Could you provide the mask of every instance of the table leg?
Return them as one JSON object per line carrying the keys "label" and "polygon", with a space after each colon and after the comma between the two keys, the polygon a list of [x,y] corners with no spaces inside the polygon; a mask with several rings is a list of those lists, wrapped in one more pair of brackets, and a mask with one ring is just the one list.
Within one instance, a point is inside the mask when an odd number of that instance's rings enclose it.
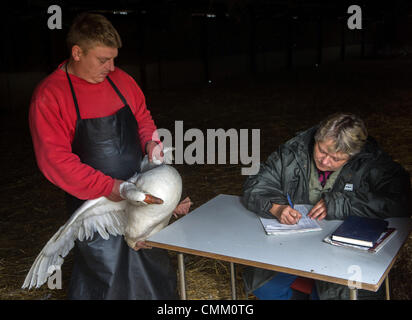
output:
{"label": "table leg", "polygon": [[186,294],[185,272],[184,260],[184,256],[183,253],[178,253],[177,256],[178,263],[178,267],[180,279],[179,278],[180,290],[181,300],[185,300],[187,299]]}
{"label": "table leg", "polygon": [[357,300],[357,289],[355,288],[351,289],[350,287],[349,291],[350,289],[350,300]]}
{"label": "table leg", "polygon": [[232,300],[236,300],[237,299],[236,290],[236,283],[235,268],[235,264],[232,262],[230,262],[230,266],[231,282],[231,286]]}
{"label": "table leg", "polygon": [[390,293],[389,278],[389,274],[388,274],[385,280],[386,294],[386,300],[390,300]]}

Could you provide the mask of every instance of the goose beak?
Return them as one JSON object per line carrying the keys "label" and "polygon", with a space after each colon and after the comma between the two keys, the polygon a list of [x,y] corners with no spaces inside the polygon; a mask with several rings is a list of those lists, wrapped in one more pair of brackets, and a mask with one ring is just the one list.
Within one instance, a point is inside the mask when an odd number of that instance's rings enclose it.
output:
{"label": "goose beak", "polygon": [[148,204],[163,204],[163,200],[154,196],[149,194],[145,194],[145,199],[143,201]]}

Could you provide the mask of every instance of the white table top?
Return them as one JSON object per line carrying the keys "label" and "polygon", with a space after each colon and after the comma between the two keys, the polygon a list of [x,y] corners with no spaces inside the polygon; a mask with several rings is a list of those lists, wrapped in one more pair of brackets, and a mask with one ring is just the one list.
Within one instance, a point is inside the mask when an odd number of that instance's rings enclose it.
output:
{"label": "white table top", "polygon": [[323,231],[286,235],[266,235],[256,214],[246,209],[240,201],[240,197],[228,195],[219,195],[168,226],[147,240],[152,246],[208,257],[289,273],[326,281],[347,285],[349,280],[359,288],[376,291],[380,286],[395,261],[395,257],[406,240],[412,228],[412,220],[408,218],[388,218],[389,226],[397,228],[397,234],[377,253],[371,253],[333,246],[322,241],[328,234],[334,231],[342,221],[337,220],[319,221]]}

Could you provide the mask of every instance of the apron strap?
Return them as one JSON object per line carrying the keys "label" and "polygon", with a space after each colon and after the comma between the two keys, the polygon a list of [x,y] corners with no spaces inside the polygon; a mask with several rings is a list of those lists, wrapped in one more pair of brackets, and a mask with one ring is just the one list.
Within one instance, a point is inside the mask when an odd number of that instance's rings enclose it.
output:
{"label": "apron strap", "polygon": [[[73,85],[70,78],[67,67],[67,62],[65,66],[66,73],[71,90],[73,99],[75,106],[78,119],[81,119],[79,108]],[[107,78],[110,84],[117,94],[122,101],[124,105],[127,105],[127,102],[125,98],[121,93],[120,91],[114,83],[110,78],[108,75]]]}
{"label": "apron strap", "polygon": [[115,91],[122,101],[124,105],[128,105],[126,100],[112,80],[111,80],[109,76],[107,76],[107,78],[109,82]]}
{"label": "apron strap", "polygon": [[73,99],[75,106],[78,119],[82,119],[81,118],[78,105],[77,99],[74,91],[74,87],[73,86],[68,72],[68,68],[67,67],[68,63],[66,63],[65,67],[66,73],[71,90]]}

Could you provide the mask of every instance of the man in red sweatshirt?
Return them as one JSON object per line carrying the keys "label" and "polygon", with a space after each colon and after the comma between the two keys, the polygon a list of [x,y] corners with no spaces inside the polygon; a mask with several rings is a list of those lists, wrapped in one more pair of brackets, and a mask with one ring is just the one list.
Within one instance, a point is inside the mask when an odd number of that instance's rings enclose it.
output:
{"label": "man in red sweatshirt", "polygon": [[[139,170],[143,154],[147,153],[150,161],[154,155],[159,159],[163,156],[161,144],[156,133],[156,127],[146,106],[144,95],[132,77],[113,65],[121,44],[120,36],[112,25],[104,16],[96,14],[81,14],[74,20],[67,37],[67,42],[71,55],[69,59],[60,64],[56,70],[42,81],[34,91],[30,107],[29,122],[38,166],[47,179],[67,193],[70,215],[85,200],[105,196],[114,202],[124,200],[119,190],[119,185]],[[68,295],[72,299],[177,299],[175,273],[166,251],[159,249],[132,251],[120,235],[105,241],[96,233],[91,241],[76,241],[75,250],[75,262]]]}

